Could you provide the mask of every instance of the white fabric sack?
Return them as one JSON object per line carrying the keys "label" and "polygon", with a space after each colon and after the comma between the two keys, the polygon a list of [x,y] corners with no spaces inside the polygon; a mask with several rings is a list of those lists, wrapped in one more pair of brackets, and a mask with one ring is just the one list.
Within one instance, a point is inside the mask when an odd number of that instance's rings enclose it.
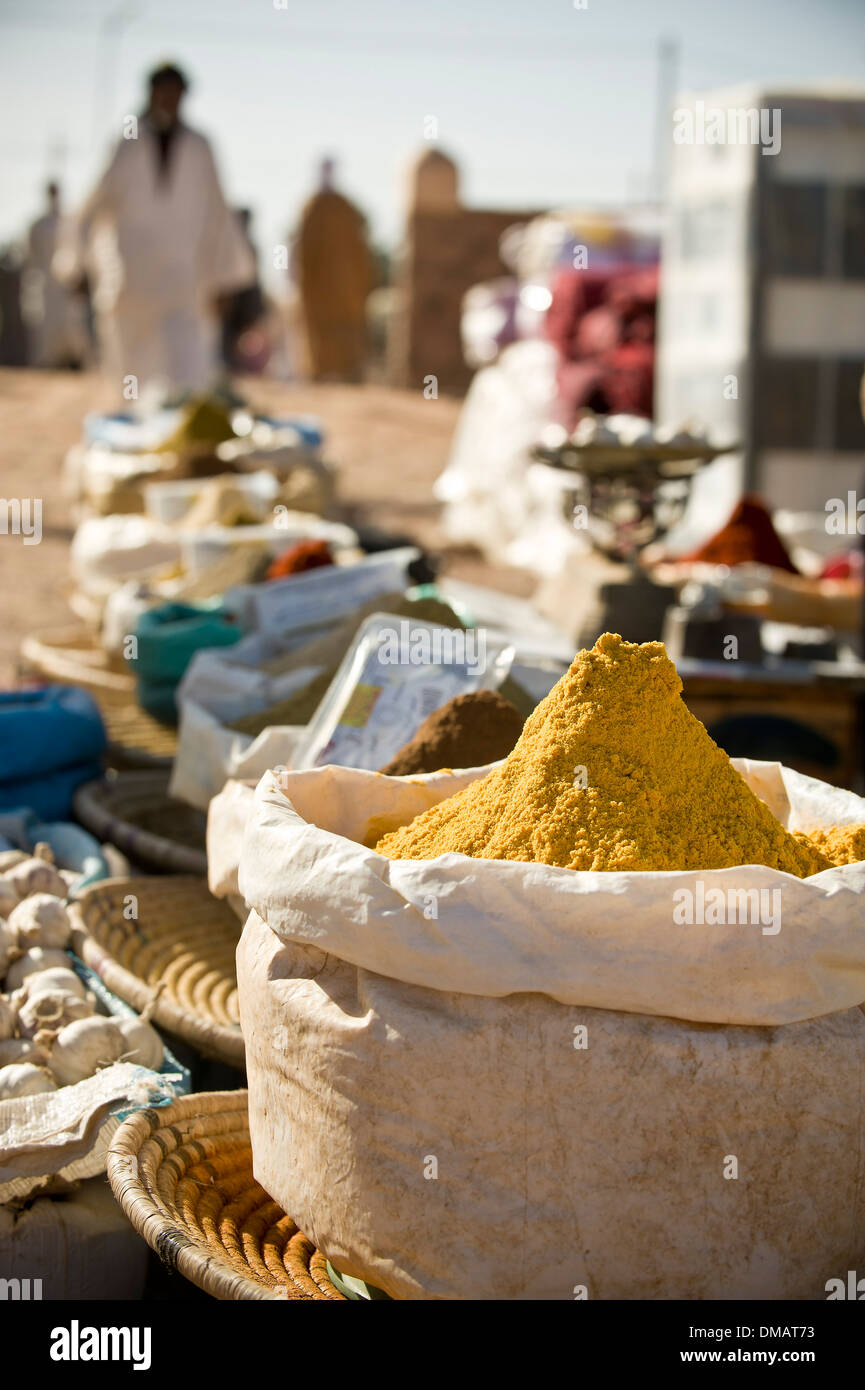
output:
{"label": "white fabric sack", "polygon": [[157,522],[172,525],[182,522],[191,508],[215,482],[226,482],[243,495],[263,521],[278,499],[280,485],[273,473],[266,470],[258,470],[249,474],[217,473],[210,477],[173,479],[144,484],[144,509],[147,515]]}
{"label": "white fabric sack", "polygon": [[85,593],[103,597],[129,579],[143,579],[180,562],[181,550],[179,538],[168,529],[143,516],[134,514],[89,518],[77,528],[71,547],[70,567],[73,578]]}
{"label": "white fabric sack", "polygon": [[181,558],[184,570],[191,575],[199,575],[211,565],[221,560],[237,546],[259,543],[274,558],[300,541],[319,540],[327,543],[335,557],[353,554],[358,546],[358,535],[353,529],[341,523],[329,521],[309,513],[285,510],[276,520],[269,519],[259,524],[228,526],[211,523],[197,529],[184,529],[182,520],[172,528],[179,538]]}
{"label": "white fabric sack", "polygon": [[[337,1267],[401,1297],[573,1298],[575,1288],[599,1298],[824,1298],[827,1279],[845,1276],[865,1247],[865,1016],[864,864],[829,870],[804,881],[761,867],[694,872],[594,874],[449,854],[432,861],[389,861],[361,845],[372,828],[409,819],[489,769],[405,779],[330,767],[262,779],[255,791],[232,785],[212,805],[208,839],[211,887],[222,894],[239,889],[251,911],[238,951],[238,980],[250,1091],[250,1119],[256,1177]],[[790,827],[865,821],[865,801],[772,764],[738,763],[745,777]],[[703,886],[781,890],[782,929],[768,936],[758,925],[674,926],[673,892]]]}
{"label": "white fabric sack", "polygon": [[106,1154],[118,1125],[117,1113],[172,1098],[176,1094],[169,1078],[132,1063],[114,1063],[81,1082],[44,1093],[0,1101],[0,1203],[23,1197],[43,1184],[45,1178],[55,1176],[72,1181],[105,1171]]}

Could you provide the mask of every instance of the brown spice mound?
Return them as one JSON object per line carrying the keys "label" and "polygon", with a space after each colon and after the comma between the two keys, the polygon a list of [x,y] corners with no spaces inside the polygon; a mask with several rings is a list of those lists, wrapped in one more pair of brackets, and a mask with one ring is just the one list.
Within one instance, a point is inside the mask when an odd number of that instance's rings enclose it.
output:
{"label": "brown spice mound", "polygon": [[442,768],[462,768],[482,766],[502,759],[512,750],[522,730],[524,720],[517,708],[495,691],[480,690],[455,697],[427,717],[413,736],[380,771],[390,777],[437,771]]}
{"label": "brown spice mound", "polygon": [[812,832],[807,838],[836,866],[840,866],[865,861],[865,824],[836,826],[829,830]]}
{"label": "brown spice mound", "polygon": [[499,768],[380,840],[376,850],[389,858],[430,859],[451,851],[482,858],[538,862],[581,870],[609,871],[710,869],[760,863],[804,878],[830,866],[821,851],[791,836],[751,790],[681,699],[681,681],[661,643],[634,644],[605,633],[590,651],[579,652],[569,670],[528,720],[515,748]]}

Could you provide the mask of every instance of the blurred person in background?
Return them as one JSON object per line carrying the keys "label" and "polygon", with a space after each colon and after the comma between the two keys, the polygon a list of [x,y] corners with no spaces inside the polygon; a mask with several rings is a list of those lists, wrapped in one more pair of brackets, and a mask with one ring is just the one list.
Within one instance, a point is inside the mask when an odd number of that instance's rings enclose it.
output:
{"label": "blurred person in background", "polygon": [[258,272],[258,255],[251,231],[252,214],[249,208],[240,208],[234,212],[253,261],[255,275],[248,285],[226,296],[222,316],[222,360],[229,371],[256,374],[263,372],[267,365],[271,346],[265,323],[267,308]]}
{"label": "blurred person in background", "polygon": [[217,368],[219,317],[231,293],[256,281],[255,259],[236,217],[225,201],[209,141],[181,121],[180,108],[189,83],[176,66],[163,65],[150,74],[148,104],[142,117],[130,120],[106,170],[70,228],[55,260],[59,274],[82,287],[93,273],[93,299],[103,366],[116,380],[126,399],[137,397],[147,385],[159,381],[175,392],[202,392]]}
{"label": "blurred person in background", "polygon": [[60,189],[55,181],[46,186],[47,209],[30,227],[27,238],[26,257],[22,272],[21,295],[21,314],[27,329],[29,365],[48,368],[81,368],[87,356],[88,346],[85,306],[80,296],[74,295],[57,277],[52,267],[61,227]]}
{"label": "blurred person in background", "polygon": [[300,295],[310,374],[314,380],[361,381],[367,353],[366,301],[375,283],[374,263],[366,239],[365,219],[359,210],[333,187],[334,161],[329,158],[322,160],[319,189],[303,208],[294,251],[294,267]]}

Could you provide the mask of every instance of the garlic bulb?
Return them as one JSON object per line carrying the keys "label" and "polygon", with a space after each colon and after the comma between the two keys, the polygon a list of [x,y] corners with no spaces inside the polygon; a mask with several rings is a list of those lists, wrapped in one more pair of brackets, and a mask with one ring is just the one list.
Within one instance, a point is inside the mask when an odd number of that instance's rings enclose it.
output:
{"label": "garlic bulb", "polygon": [[19,898],[26,898],[30,893],[45,892],[65,899],[67,892],[67,886],[53,864],[53,856],[48,845],[38,844],[34,852],[34,856],[17,864],[5,874],[5,880],[17,891]]}
{"label": "garlic bulb", "polygon": [[4,1041],[12,1037],[15,1030],[18,1009],[13,1002],[5,996],[0,996],[0,1041]]}
{"label": "garlic bulb", "polygon": [[18,989],[30,975],[39,971],[57,967],[69,968],[69,957],[66,951],[58,948],[49,948],[35,947],[28,950],[14,961],[7,971],[5,987],[8,993]]}
{"label": "garlic bulb", "polygon": [[155,1029],[147,1022],[139,1018],[115,1018],[115,1022],[123,1034],[127,1044],[121,1060],[158,1071],[162,1064],[164,1050],[162,1041]]}
{"label": "garlic bulb", "polygon": [[32,973],[26,979],[22,988],[25,997],[30,999],[34,994],[52,990],[61,991],[83,999],[87,996],[84,983],[72,968],[56,966]]}
{"label": "garlic bulb", "polygon": [[71,932],[70,920],[64,901],[54,895],[44,892],[36,892],[19,902],[9,915],[7,927],[14,932],[17,944],[23,951],[33,947],[64,947],[68,942]]}
{"label": "garlic bulb", "polygon": [[8,850],[0,852],[0,874],[5,874],[10,870],[30,857],[20,850]]}
{"label": "garlic bulb", "polygon": [[119,1060],[127,1048],[126,1038],[114,1020],[97,1015],[68,1023],[58,1034],[49,1059],[52,1072],[60,1085],[74,1084],[92,1075],[101,1067]]}
{"label": "garlic bulb", "polygon": [[10,1064],[0,1069],[0,1100],[43,1093],[56,1090],[56,1082],[47,1070],[28,1062]]}
{"label": "garlic bulb", "polygon": [[0,979],[5,975],[11,960],[16,950],[15,937],[5,921],[0,918]]}
{"label": "garlic bulb", "polygon": [[11,1038],[0,1042],[0,1068],[13,1063],[28,1061],[38,1064],[45,1062],[45,1055],[35,1043],[27,1039],[17,1038]]}
{"label": "garlic bulb", "polygon": [[18,1017],[18,1031],[23,1037],[31,1039],[42,1030],[49,1030],[59,1033],[68,1023],[91,1016],[94,1010],[90,1001],[62,991],[48,990],[35,993],[22,1005]]}
{"label": "garlic bulb", "polygon": [[0,917],[6,918],[19,901],[18,895],[13,885],[0,877]]}

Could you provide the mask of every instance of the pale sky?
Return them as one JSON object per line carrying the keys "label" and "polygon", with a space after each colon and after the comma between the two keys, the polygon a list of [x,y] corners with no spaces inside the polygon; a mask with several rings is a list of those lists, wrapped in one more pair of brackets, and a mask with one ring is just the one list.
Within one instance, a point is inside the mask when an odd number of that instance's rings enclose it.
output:
{"label": "pale sky", "polygon": [[598,0],[486,0],[139,0],[0,0],[0,243],[17,236],[40,209],[41,186],[49,175],[62,179],[67,206],[82,197],[96,177],[126,115],[141,110],[143,76],[155,63],[172,57],[194,80],[184,116],[212,138],[229,198],[254,209],[257,240],[264,251],[284,239],[312,185],[320,156],[332,152],[338,159],[338,184],[364,207],[378,241],[393,246],[402,226],[404,170],[412,155],[424,147],[424,120],[437,118],[440,145],[461,162],[465,202],[490,207],[614,204],[646,197],[652,164],[658,43],[665,36],[678,41],[678,88],[704,90],[741,83],[865,82],[865,0]]}

